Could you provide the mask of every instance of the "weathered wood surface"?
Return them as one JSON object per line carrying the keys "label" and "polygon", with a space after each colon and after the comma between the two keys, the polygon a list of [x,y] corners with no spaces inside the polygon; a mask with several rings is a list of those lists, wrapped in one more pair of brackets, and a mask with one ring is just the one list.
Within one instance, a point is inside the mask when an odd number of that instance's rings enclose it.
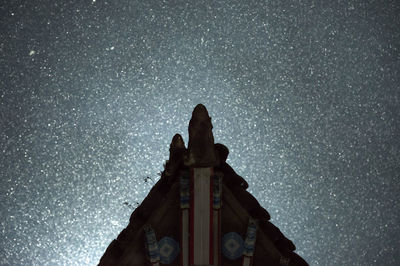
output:
{"label": "weathered wood surface", "polygon": [[[158,240],[167,235],[179,241],[181,228],[180,190],[179,175],[181,171],[189,171],[189,167],[214,167],[214,171],[223,173],[222,200],[222,206],[220,210],[220,220],[221,236],[230,232],[236,232],[244,239],[246,234],[247,226],[250,216],[258,221],[258,228],[253,260],[255,266],[280,265],[283,260],[289,259],[289,266],[304,266],[309,265],[294,252],[295,248],[294,244],[283,235],[281,231],[270,222],[270,215],[247,190],[249,184],[231,168],[226,162],[229,152],[228,148],[221,144],[214,144],[211,119],[205,107],[200,104],[194,109],[189,126],[189,140],[188,149],[186,149],[182,138],[179,134],[175,135],[170,146],[170,156],[160,180],[156,183],[142,203],[131,215],[129,224],[119,235],[117,239],[112,241],[100,261],[100,265],[148,265],[145,247],[144,227],[147,223],[154,229]],[[231,266],[241,265],[243,259],[230,260],[221,255],[221,262],[223,266]],[[196,232],[197,236],[202,234],[202,221],[197,227],[201,232]],[[179,265],[179,256],[170,265]],[[207,199],[200,199],[199,203],[203,204]]]}
{"label": "weathered wood surface", "polygon": [[[148,264],[145,247],[144,236],[144,229],[145,224],[149,224],[156,229],[156,236],[158,240],[165,236],[170,236],[178,241],[179,241],[180,231],[180,222],[176,219],[180,216],[179,195],[179,182],[174,182],[168,193],[164,194],[164,196],[158,196],[153,198],[154,194],[151,191],[142,204],[145,209],[141,215],[134,215],[137,210],[135,210],[130,223],[127,228],[123,230],[117,239],[113,241],[102,258],[99,265],[146,265]],[[179,265],[178,258],[175,262],[168,265]],[[150,212],[146,209],[150,207],[154,209]],[[155,193],[157,189],[153,188]]]}
{"label": "weathered wood surface", "polygon": [[193,252],[193,263],[196,265],[200,265],[209,264],[212,257],[212,248],[210,254],[210,247],[212,247],[212,219],[212,202],[212,179],[211,177],[213,172],[212,168],[195,168],[191,170],[192,174],[191,186],[193,190],[191,193],[191,201],[192,201],[190,210],[192,219],[191,223],[192,229],[191,241],[192,245],[191,252]]}
{"label": "weathered wood surface", "polygon": [[[236,198],[227,186],[223,185],[223,191],[222,195],[223,199],[222,214],[223,226],[221,229],[223,235],[230,232],[236,232],[244,239],[246,234],[247,226],[250,216],[248,212],[242,207],[240,202]],[[273,244],[265,235],[263,231],[259,229],[257,232],[257,238],[254,255],[254,262],[262,262],[266,263],[261,265],[279,265],[281,255],[280,253]],[[233,261],[222,256],[222,265],[233,266],[242,266],[242,258]]]}
{"label": "weathered wood surface", "polygon": [[[174,182],[170,185],[163,176],[152,189],[149,194],[140,206],[133,212],[128,227],[123,230],[116,240],[111,243],[100,262],[100,265],[146,265],[147,262],[145,253],[143,227],[145,223],[150,223],[156,229],[158,240],[165,235],[169,235],[179,241],[180,237],[179,219],[180,215],[179,196],[179,183],[177,178],[172,176],[169,180]],[[256,199],[242,187],[240,182],[234,182],[234,186],[228,179],[233,175],[230,171],[225,171],[222,167],[218,168],[224,174],[222,194],[221,223],[221,236],[228,232],[236,232],[244,237],[249,215],[259,220],[259,231],[263,233],[257,234],[257,240],[254,255],[254,265],[277,265],[278,256],[276,252],[290,258],[293,263],[289,265],[308,265],[297,255],[292,251],[296,248],[291,241],[284,237],[280,230],[269,221],[269,214],[261,207]],[[241,260],[231,261],[221,256],[222,265],[240,265]],[[169,265],[178,265],[177,262]]]}

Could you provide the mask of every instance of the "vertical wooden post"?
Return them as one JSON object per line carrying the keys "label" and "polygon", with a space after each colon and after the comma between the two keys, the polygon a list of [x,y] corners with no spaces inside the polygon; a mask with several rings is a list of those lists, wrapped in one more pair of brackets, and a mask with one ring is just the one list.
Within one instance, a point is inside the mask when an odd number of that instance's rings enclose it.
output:
{"label": "vertical wooden post", "polygon": [[181,237],[180,241],[181,245],[180,260],[180,266],[189,266],[189,223],[190,191],[189,192],[190,184],[190,180],[189,173],[186,171],[181,173],[180,182],[180,197],[181,219]]}
{"label": "vertical wooden post", "polygon": [[148,256],[149,261],[151,266],[159,266],[160,264],[160,257],[159,253],[158,244],[155,234],[154,230],[152,229],[150,225],[146,225],[145,227],[144,225],[145,237],[145,245],[147,250]]}
{"label": "vertical wooden post", "polygon": [[220,210],[222,202],[221,203],[222,195],[222,173],[215,173],[212,178],[213,178],[213,233],[214,231],[213,238],[213,255],[214,259],[213,264],[215,266],[221,266],[221,257],[220,259],[221,251],[221,223]]}
{"label": "vertical wooden post", "polygon": [[250,216],[246,235],[246,238],[244,242],[244,247],[242,265],[245,266],[252,266],[253,262],[253,257],[256,239],[257,230],[258,224],[257,226],[257,221],[251,217]]}
{"label": "vertical wooden post", "polygon": [[214,261],[213,256],[214,251],[213,244],[214,240],[213,227],[213,179],[211,178],[213,175],[213,168],[192,168],[190,185],[191,189],[190,198],[191,198],[190,205],[190,265],[213,265]]}

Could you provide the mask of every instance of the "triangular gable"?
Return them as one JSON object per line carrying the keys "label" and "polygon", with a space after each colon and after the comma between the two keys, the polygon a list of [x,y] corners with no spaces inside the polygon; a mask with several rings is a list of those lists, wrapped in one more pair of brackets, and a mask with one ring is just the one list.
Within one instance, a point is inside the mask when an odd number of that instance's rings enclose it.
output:
{"label": "triangular gable", "polygon": [[[278,228],[269,222],[270,215],[247,190],[248,183],[234,171],[226,162],[229,151],[223,144],[214,144],[211,120],[205,107],[200,104],[194,109],[189,126],[189,146],[186,150],[182,137],[178,133],[174,136],[170,146],[170,157],[166,164],[160,180],[155,184],[140,206],[132,213],[129,224],[109,246],[100,261],[100,265],[150,265],[156,266],[164,264],[171,265],[182,265],[180,261],[184,261],[179,254],[179,243],[185,247],[181,247],[187,255],[187,242],[181,240],[198,241],[203,249],[210,248],[209,253],[194,251],[191,241],[191,254],[199,255],[202,265],[204,259],[219,266],[219,260],[223,266],[244,265],[262,266],[269,265],[309,265],[294,252],[295,248],[294,244],[283,235]],[[206,190],[199,188],[198,195],[193,191],[179,191],[186,186],[181,184],[180,175],[190,172],[195,168],[201,173],[201,167],[211,167],[210,173],[219,173],[212,176]],[[209,213],[209,227],[202,228],[205,222],[196,225],[194,218],[188,219],[187,212],[189,207],[191,211],[197,205],[198,221],[204,218],[201,213]],[[191,229],[195,228],[201,231],[209,230],[210,236],[204,238]],[[217,187],[213,185],[214,178],[220,182],[222,176],[222,184]],[[208,183],[201,179],[197,184],[201,186]],[[188,196],[190,194],[190,206],[185,206]],[[199,199],[193,203],[194,195]],[[190,221],[190,232],[186,229]],[[222,196],[213,197],[221,192]],[[203,208],[207,202],[209,208]],[[213,257],[214,252],[219,255]]]}

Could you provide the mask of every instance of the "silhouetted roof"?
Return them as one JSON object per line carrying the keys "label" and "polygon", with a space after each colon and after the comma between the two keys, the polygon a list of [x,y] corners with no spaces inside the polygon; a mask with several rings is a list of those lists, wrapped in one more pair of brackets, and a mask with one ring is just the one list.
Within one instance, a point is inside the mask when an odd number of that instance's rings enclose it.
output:
{"label": "silhouetted roof", "polygon": [[[254,255],[254,265],[309,265],[303,259],[294,252],[295,246],[290,240],[285,237],[279,229],[270,222],[270,215],[247,190],[248,185],[244,178],[238,175],[226,161],[229,151],[223,144],[215,144],[215,150],[220,164],[214,167],[214,171],[222,173],[223,177],[221,220],[221,234],[233,231],[243,235],[247,227],[248,216],[258,220],[257,240]],[[180,208],[179,173],[188,168],[184,164],[182,158],[175,158],[176,165],[172,173],[165,170],[162,174],[160,180],[154,185],[145,199],[132,213],[129,224],[109,246],[100,261],[100,265],[146,265],[147,263],[144,241],[144,233],[143,226],[150,223],[155,230],[158,238],[165,236],[170,236],[176,239],[180,239],[180,230],[179,226]],[[222,257],[222,265],[238,265],[236,261],[231,261]],[[289,260],[288,264],[281,260],[281,255]],[[168,265],[179,265],[178,260]],[[185,152],[185,148],[181,149],[181,157]],[[172,164],[170,155],[170,161],[166,164]]]}

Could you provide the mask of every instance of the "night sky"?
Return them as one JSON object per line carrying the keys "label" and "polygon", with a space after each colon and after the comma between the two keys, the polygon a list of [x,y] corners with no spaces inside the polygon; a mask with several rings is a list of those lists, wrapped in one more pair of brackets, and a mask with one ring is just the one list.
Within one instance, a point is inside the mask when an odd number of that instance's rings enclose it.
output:
{"label": "night sky", "polygon": [[108,245],[128,223],[133,208],[142,201],[158,178],[169,155],[169,144],[174,134],[179,133],[188,141],[187,127],[194,107],[200,102],[206,106],[212,119],[215,141],[226,145],[230,151],[228,163],[249,182],[249,190],[270,213],[272,222],[296,245],[298,254],[312,265],[400,265],[400,118],[400,1],[254,1],[219,0],[207,1],[150,0],[20,1],[2,1],[0,8],[0,265],[96,265]]}

